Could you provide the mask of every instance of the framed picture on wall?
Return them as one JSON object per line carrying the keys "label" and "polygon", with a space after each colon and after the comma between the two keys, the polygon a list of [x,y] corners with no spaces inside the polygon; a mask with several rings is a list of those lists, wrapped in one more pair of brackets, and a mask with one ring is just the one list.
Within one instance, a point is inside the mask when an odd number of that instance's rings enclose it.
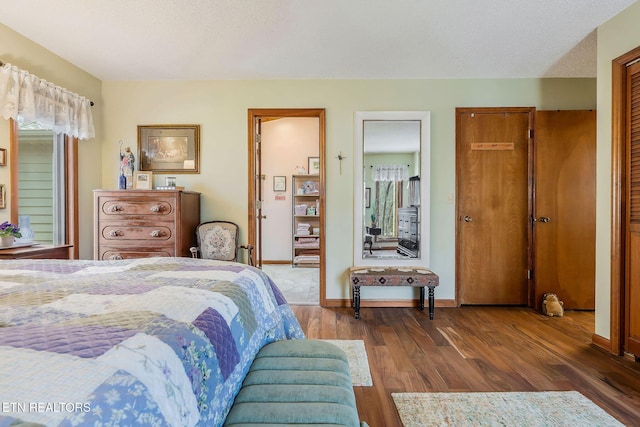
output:
{"label": "framed picture on wall", "polygon": [[308,157],[308,173],[311,174],[319,174],[320,170],[320,158],[318,157]]}
{"label": "framed picture on wall", "polygon": [[5,209],[6,207],[6,191],[5,186],[4,184],[0,184],[0,209]]}
{"label": "framed picture on wall", "polygon": [[7,149],[1,148],[0,149],[0,166],[6,166],[7,164]]}
{"label": "framed picture on wall", "polygon": [[370,196],[371,192],[371,188],[365,188],[365,206],[366,208],[370,208],[371,206]]}
{"label": "framed picture on wall", "polygon": [[136,189],[145,189],[149,190],[153,189],[153,173],[144,171],[137,171],[136,173],[135,171],[133,186]]}
{"label": "framed picture on wall", "polygon": [[286,191],[286,176],[274,176],[273,179],[273,191],[276,192],[282,192]]}
{"label": "framed picture on wall", "polygon": [[138,148],[139,170],[160,173],[199,173],[200,153],[200,125],[138,125]]}

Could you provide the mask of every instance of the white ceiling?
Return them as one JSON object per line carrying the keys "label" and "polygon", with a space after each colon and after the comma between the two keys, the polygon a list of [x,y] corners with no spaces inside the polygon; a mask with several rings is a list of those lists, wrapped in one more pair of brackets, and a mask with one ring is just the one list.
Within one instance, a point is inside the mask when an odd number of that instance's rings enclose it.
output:
{"label": "white ceiling", "polygon": [[[311,79],[509,78],[564,77],[596,77],[596,28],[634,2],[629,0],[56,0],[2,1],[0,22],[102,80]],[[0,53],[0,61],[20,63],[20,58]]]}

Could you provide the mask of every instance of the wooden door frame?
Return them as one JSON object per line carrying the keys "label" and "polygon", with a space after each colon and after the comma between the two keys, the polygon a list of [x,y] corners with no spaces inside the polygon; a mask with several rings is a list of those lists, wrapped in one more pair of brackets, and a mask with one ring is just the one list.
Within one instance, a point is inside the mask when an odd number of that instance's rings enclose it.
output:
{"label": "wooden door frame", "polygon": [[622,355],[624,350],[625,264],[626,229],[625,225],[626,211],[626,165],[627,95],[626,72],[628,65],[640,59],[640,46],[612,60],[612,122],[611,207],[611,263],[610,286],[610,338],[608,346],[605,340],[594,334],[593,342],[604,348],[609,347],[610,352],[617,355]]}
{"label": "wooden door frame", "polygon": [[[534,139],[535,119],[536,107],[458,107],[455,109],[456,131],[456,162],[455,166],[456,170],[456,183],[461,182],[460,173],[457,158],[459,157],[458,152],[460,145],[460,133],[458,115],[461,114],[477,112],[488,113],[527,113],[529,118],[529,127],[530,131],[528,139],[527,155],[528,199],[528,217],[527,238],[529,242],[527,257],[528,270],[532,271],[534,264],[534,250],[533,225],[532,220],[535,206],[534,183]],[[459,204],[456,202],[456,226],[455,237],[456,241],[455,246],[456,259],[455,276],[455,296],[456,306],[460,306],[460,291],[459,278],[460,274],[459,267],[460,252],[459,243],[460,223],[459,219],[461,214]],[[527,291],[528,301],[527,306],[531,308],[535,306],[535,294],[534,279],[533,275],[529,275],[527,282]],[[459,185],[456,184],[456,200],[458,200]]]}
{"label": "wooden door frame", "polygon": [[319,119],[319,146],[320,168],[319,179],[321,191],[320,196],[320,261],[319,282],[320,306],[326,306],[326,261],[325,214],[326,210],[325,161],[325,109],[304,109],[271,108],[267,109],[248,109],[248,215],[248,243],[255,246],[257,241],[256,212],[256,185],[257,166],[255,161],[256,155],[256,143],[255,139],[256,129],[255,124],[257,118],[275,118],[310,117]]}

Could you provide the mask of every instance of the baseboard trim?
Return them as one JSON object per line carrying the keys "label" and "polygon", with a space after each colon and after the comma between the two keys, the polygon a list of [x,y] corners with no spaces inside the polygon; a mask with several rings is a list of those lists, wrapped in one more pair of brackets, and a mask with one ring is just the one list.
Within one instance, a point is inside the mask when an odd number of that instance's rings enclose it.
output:
{"label": "baseboard trim", "polygon": [[[394,307],[398,308],[409,307],[419,307],[419,302],[418,298],[413,300],[361,300],[360,305],[361,308],[383,307]],[[323,307],[331,308],[346,307],[352,307],[351,299],[327,299]],[[451,300],[435,299],[435,307],[457,307],[455,300]],[[429,303],[425,300],[425,307]]]}
{"label": "baseboard trim", "polygon": [[290,260],[262,260],[262,264],[292,264],[292,261]]}

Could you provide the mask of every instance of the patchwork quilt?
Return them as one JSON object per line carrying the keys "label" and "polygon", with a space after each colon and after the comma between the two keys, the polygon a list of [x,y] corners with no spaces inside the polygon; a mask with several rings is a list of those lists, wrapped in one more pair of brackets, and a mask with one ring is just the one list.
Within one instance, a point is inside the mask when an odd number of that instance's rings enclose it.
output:
{"label": "patchwork quilt", "polygon": [[56,426],[90,425],[95,426],[217,426],[223,423],[254,357],[261,347],[276,340],[304,338],[304,334],[285,299],[270,278],[260,270],[243,264],[186,258],[147,258],[132,260],[110,261],[21,260],[0,263],[0,427],[20,424]]}

